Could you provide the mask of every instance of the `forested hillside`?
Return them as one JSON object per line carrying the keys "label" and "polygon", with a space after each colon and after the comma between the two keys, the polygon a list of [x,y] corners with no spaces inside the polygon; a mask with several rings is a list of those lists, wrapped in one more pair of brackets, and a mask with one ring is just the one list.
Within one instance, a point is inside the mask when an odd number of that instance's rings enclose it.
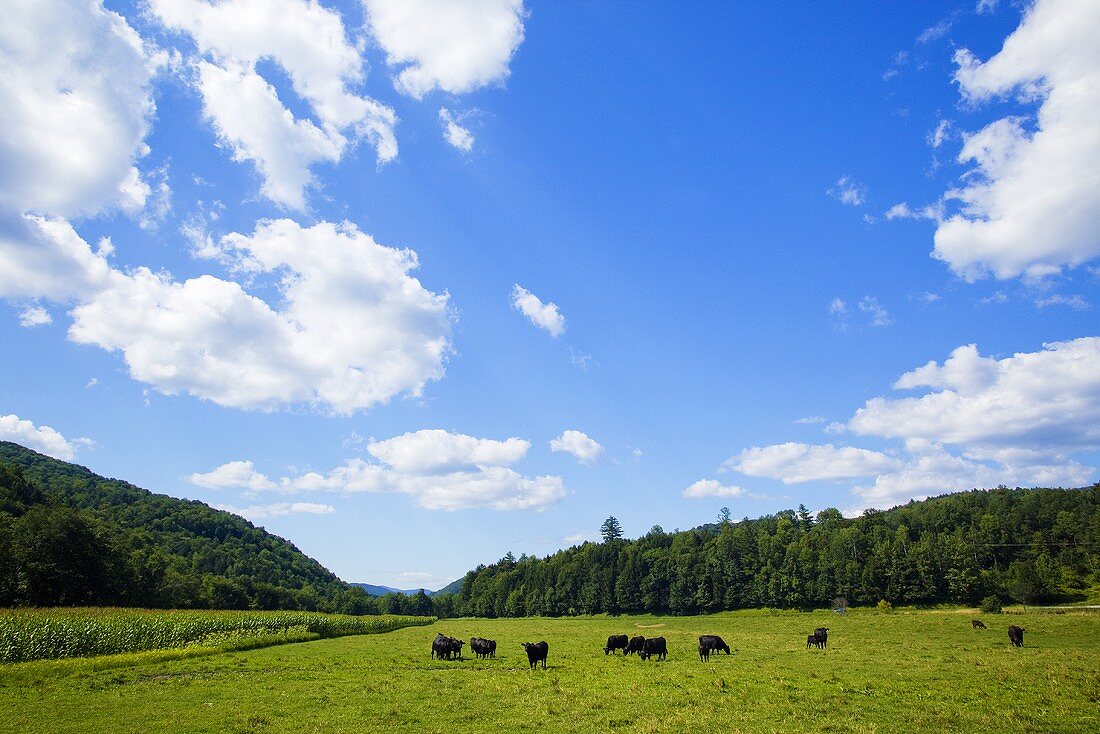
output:
{"label": "forested hillside", "polygon": [[829,606],[838,597],[852,604],[976,603],[988,597],[1029,603],[1083,598],[1100,580],[1100,484],[1084,489],[999,489],[947,495],[884,511],[868,511],[856,519],[845,519],[837,509],[826,509],[814,517],[803,508],[753,520],[730,522],[728,515],[715,524],[684,532],[666,533],[658,526],[634,541],[611,538],[566,550],[545,558],[507,556],[498,563],[468,572],[460,591],[449,600],[452,612],[459,615],[508,616],[635,612],[686,614],[755,607],[804,608]]}
{"label": "forested hillside", "polygon": [[100,477],[81,466],[62,462],[9,442],[0,442],[0,605],[110,605],[171,608],[298,609],[377,614],[379,604],[360,590],[349,586],[289,542],[252,525],[245,519],[200,503],[156,494],[122,481]]}

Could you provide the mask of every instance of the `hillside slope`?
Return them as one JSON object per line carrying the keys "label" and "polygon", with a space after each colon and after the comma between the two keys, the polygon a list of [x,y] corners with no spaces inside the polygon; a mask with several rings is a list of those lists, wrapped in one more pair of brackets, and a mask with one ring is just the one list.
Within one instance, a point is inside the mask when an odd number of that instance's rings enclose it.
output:
{"label": "hillside slope", "polygon": [[892,604],[977,603],[989,597],[1026,603],[1082,600],[1100,586],[1100,484],[1084,489],[992,489],[952,494],[848,519],[832,507],[813,516],[804,507],[753,520],[719,522],[684,532],[665,533],[658,525],[638,539],[585,544],[542,558],[507,555],[502,561],[470,571],[450,602],[454,615],[491,616],[558,615],[633,612],[688,614],[757,607],[822,608],[841,598],[853,604],[876,604],[882,599]]}
{"label": "hillside slope", "polygon": [[0,442],[0,606],[21,604],[44,605],[114,604],[144,607],[302,609],[363,613],[375,610],[365,593],[348,585],[288,541],[258,528],[242,518],[195,501],[182,500],[151,492],[123,481],[104,478],[81,466],[57,460],[10,442]]}

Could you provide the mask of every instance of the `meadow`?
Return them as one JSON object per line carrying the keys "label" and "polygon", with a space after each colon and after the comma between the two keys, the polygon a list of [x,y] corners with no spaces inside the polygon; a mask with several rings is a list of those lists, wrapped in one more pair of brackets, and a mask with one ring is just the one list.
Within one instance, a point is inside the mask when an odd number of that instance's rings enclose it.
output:
{"label": "meadow", "polygon": [[[191,658],[134,660],[123,656],[0,665],[0,731],[109,732],[622,732],[1100,732],[1100,616],[1089,614],[980,615],[990,629],[972,630],[970,612],[852,610],[847,614],[752,611],[693,617],[602,617],[445,620],[382,634],[346,637]],[[670,648],[667,662],[604,655],[602,648],[609,634],[664,635]],[[437,631],[467,640],[475,634],[498,641],[497,658],[476,661],[466,646],[463,660],[432,660],[429,646]],[[721,634],[733,650],[700,663],[695,642],[699,634]],[[549,669],[531,671],[519,642],[542,640],[549,642]],[[806,635],[821,624],[830,627],[827,651],[805,649]],[[1009,623],[1026,627],[1024,648],[1011,649],[1006,633]]]}

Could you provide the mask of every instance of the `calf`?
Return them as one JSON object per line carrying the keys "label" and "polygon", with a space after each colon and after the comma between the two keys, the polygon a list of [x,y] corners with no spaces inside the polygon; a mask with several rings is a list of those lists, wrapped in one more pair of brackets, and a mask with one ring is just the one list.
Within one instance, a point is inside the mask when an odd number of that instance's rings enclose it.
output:
{"label": "calf", "polygon": [[624,650],[624,655],[628,655],[634,653],[640,653],[644,648],[645,638],[642,636],[633,636],[630,640],[627,646]]}
{"label": "calf", "polygon": [[711,652],[711,647],[707,646],[700,642],[698,648],[700,659],[703,662],[709,661],[709,657]]}
{"label": "calf", "polygon": [[714,652],[723,651],[728,655],[731,652],[729,647],[720,636],[712,635],[703,635],[699,637],[700,647],[705,647]]}
{"label": "calf", "polygon": [[981,620],[974,619],[972,622],[972,629],[980,629],[984,630],[988,628],[986,626]]}
{"label": "calf", "polygon": [[1015,647],[1023,647],[1023,634],[1025,629],[1015,625],[1011,625],[1008,629],[1008,634],[1011,644]]}
{"label": "calf", "polygon": [[548,652],[548,645],[544,640],[537,643],[521,643],[521,645],[526,651],[531,669],[535,669],[540,660],[545,671],[546,667],[546,663]]}
{"label": "calf", "polygon": [[628,635],[614,635],[608,637],[606,646],[604,647],[605,655],[606,655],[618,649],[622,649],[625,657],[628,641]]}
{"label": "calf", "polygon": [[818,638],[816,634],[811,634],[807,636],[806,647],[808,649],[812,647],[818,647],[819,643]]}
{"label": "calf", "polygon": [[656,654],[658,660],[665,660],[667,655],[667,647],[665,637],[654,638],[646,639],[644,643],[643,650],[639,653],[639,657],[643,660],[647,660]]}

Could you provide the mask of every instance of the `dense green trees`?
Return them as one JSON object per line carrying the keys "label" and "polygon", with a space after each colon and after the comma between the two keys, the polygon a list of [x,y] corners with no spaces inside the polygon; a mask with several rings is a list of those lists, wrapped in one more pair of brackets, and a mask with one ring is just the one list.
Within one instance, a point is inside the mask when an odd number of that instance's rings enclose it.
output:
{"label": "dense green trees", "polygon": [[523,557],[471,570],[445,613],[484,616],[559,615],[630,612],[690,614],[749,607],[807,608],[828,606],[839,597],[856,604],[921,604],[948,602],[975,604],[989,596],[1028,603],[1076,598],[1100,583],[1100,485],[1078,490],[1002,488],[948,495],[882,512],[870,510],[857,519],[846,519],[833,507],[812,516],[804,506],[754,520],[731,521],[724,511],[716,524],[667,535],[658,525],[634,542],[606,536],[603,543],[587,543],[545,558]]}
{"label": "dense green trees", "polygon": [[[97,476],[84,468],[52,459],[11,443],[0,442],[0,606],[107,605],[173,608],[296,609],[377,615],[380,604],[360,589],[351,587],[289,543],[240,518],[205,505],[154,494],[130,484]],[[414,598],[413,608],[425,609],[423,602]]]}

